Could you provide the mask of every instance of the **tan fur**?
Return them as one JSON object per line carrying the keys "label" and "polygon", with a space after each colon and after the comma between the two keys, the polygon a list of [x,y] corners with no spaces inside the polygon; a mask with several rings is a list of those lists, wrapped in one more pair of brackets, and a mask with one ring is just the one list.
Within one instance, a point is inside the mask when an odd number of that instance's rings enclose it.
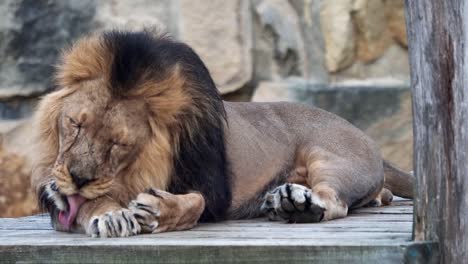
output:
{"label": "tan fur", "polygon": [[63,102],[62,99],[72,93],[72,90],[61,90],[45,96],[39,105],[34,118],[35,122],[36,133],[34,142],[36,142],[34,151],[39,155],[34,155],[32,179],[32,186],[36,186],[36,191],[40,187],[52,179],[52,169],[58,154],[58,150],[59,146],[57,121],[61,110],[63,106]]}
{"label": "tan fur", "polygon": [[[175,230],[184,230],[192,228],[197,224],[198,220],[204,209],[204,198],[198,193],[191,193],[184,195],[174,195],[170,193],[158,190],[154,190],[155,195],[144,193],[139,194],[135,200],[129,206],[133,213],[142,216],[146,224],[142,224],[143,231],[150,233],[157,233]],[[146,205],[153,210],[152,214],[138,208],[137,203]]]}
{"label": "tan fur", "polygon": [[413,198],[413,188],[415,179],[413,175],[405,172],[398,168],[389,161],[384,161],[385,184],[385,188],[391,190],[392,193],[401,197],[408,198]]}
{"label": "tan fur", "polygon": [[372,204],[370,205],[377,206],[383,206],[390,205],[393,199],[393,195],[389,189],[383,188],[378,195],[374,200],[374,204]]}
{"label": "tan fur", "polygon": [[[229,125],[227,141],[228,154],[234,173],[234,198],[232,211],[234,215],[244,203],[254,196],[257,191],[283,172],[284,168],[290,168],[289,175],[286,181],[309,187],[326,205],[324,221],[346,216],[349,209],[355,208],[365,205],[378,196],[384,186],[384,177],[383,164],[379,151],[375,143],[361,131],[342,119],[332,114],[316,108],[290,103],[233,103],[225,102]],[[399,174],[389,168],[385,175],[390,182],[394,182],[393,174]],[[403,182],[404,188],[411,188],[410,184]]]}
{"label": "tan fur", "polygon": [[103,41],[97,34],[80,40],[73,45],[70,50],[64,52],[57,76],[57,84],[61,87],[69,87],[80,83],[81,82],[101,78],[106,78],[109,76],[111,61],[112,63],[112,56],[103,44]]}
{"label": "tan fur", "polygon": [[325,183],[321,184],[318,184],[312,187],[311,190],[318,195],[318,196],[324,204],[326,209],[323,220],[325,221],[345,217],[348,212],[348,207],[346,203],[341,199],[339,197],[335,189],[329,186]]}
{"label": "tan fur", "polygon": [[[36,152],[40,154],[35,162],[32,182],[37,190],[54,179],[63,194],[71,195],[78,191],[73,184],[67,166],[67,158],[60,153],[58,123],[67,121],[63,114],[72,115],[76,120],[89,128],[109,119],[110,130],[108,134],[115,134],[117,141],[137,136],[132,131],[133,127],[122,127],[118,121],[136,119],[147,127],[149,133],[148,138],[134,162],[129,162],[130,166],[123,168],[119,174],[114,177],[103,175],[78,192],[90,200],[105,194],[108,199],[96,199],[85,204],[80,211],[78,221],[85,227],[91,217],[125,205],[138,194],[151,187],[158,188],[163,190],[167,188],[172,170],[172,158],[177,152],[177,114],[182,111],[191,108],[192,112],[197,113],[191,102],[191,97],[184,87],[187,83],[176,66],[172,71],[172,75],[159,82],[141,80],[138,88],[128,95],[126,100],[115,101],[106,88],[109,84],[108,75],[113,57],[105,48],[101,37],[96,35],[79,41],[65,53],[57,74],[57,83],[60,89],[45,96],[38,107],[35,118],[38,131]],[[119,104],[123,107],[116,107],[116,115],[102,117],[103,110]],[[74,113],[67,111],[70,107],[81,108],[79,112]],[[130,114],[118,109],[134,109]]]}
{"label": "tan fur", "polygon": [[[113,56],[103,43],[102,37],[95,35],[78,42],[64,54],[62,64],[58,67],[57,82],[60,89],[44,97],[36,113],[37,143],[36,158],[32,181],[37,190],[55,181],[62,194],[70,195],[79,194],[88,199],[79,210],[76,228],[96,236],[94,222],[110,215],[119,217],[130,212],[135,216],[143,216],[139,221],[144,232],[158,232],[193,228],[205,208],[205,198],[199,193],[176,195],[157,190],[167,190],[173,171],[173,158],[178,156],[181,137],[181,116],[187,120],[189,138],[201,129],[198,124],[189,120],[201,115],[200,106],[194,103],[194,98],[207,96],[203,94],[189,94],[187,87],[198,84],[188,82],[179,65],[174,66],[168,75],[156,80],[148,77],[150,73],[143,72],[135,87],[121,98],[111,93],[110,75]],[[225,144],[230,171],[232,192],[232,205],[227,208],[230,218],[240,218],[253,214],[243,212],[240,208],[248,205],[270,183],[282,177],[281,181],[304,185],[295,189],[295,196],[301,198],[301,194],[305,185],[313,195],[317,206],[324,208],[323,220],[329,220],[346,216],[349,210],[367,204],[381,193],[384,183],[384,166],[377,147],[374,142],[363,133],[339,117],[316,108],[286,103],[257,104],[253,103],[225,103],[227,122],[225,128]],[[395,178],[408,176],[385,164],[386,183],[391,191],[411,196],[410,183],[404,182],[402,187]],[[89,178],[90,183],[79,188],[73,183],[72,170],[79,171],[80,176]],[[221,113],[203,113],[205,120],[213,119]],[[153,194],[143,192],[149,188],[153,188]],[[199,104],[208,104],[206,100],[199,100]],[[154,213],[148,215],[142,207]],[[131,232],[141,232],[139,226]],[[106,233],[105,237],[117,234]],[[311,219],[322,220],[319,216]],[[57,230],[64,229],[58,224]],[[135,199],[127,209],[129,202]],[[78,138],[79,133],[86,133]],[[122,236],[133,234],[128,232]]]}

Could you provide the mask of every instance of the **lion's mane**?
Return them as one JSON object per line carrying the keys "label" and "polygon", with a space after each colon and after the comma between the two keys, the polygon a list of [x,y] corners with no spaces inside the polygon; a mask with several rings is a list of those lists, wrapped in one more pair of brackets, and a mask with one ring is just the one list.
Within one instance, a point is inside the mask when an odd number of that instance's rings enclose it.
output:
{"label": "lion's mane", "polygon": [[[228,167],[225,148],[224,131],[226,119],[223,103],[208,70],[194,51],[186,45],[172,40],[167,37],[146,32],[132,32],[110,31],[80,40],[65,52],[56,72],[57,89],[44,97],[40,103],[36,114],[37,146],[32,181],[37,190],[41,206],[56,216],[56,208],[44,191],[45,185],[51,178],[51,171],[58,154],[59,148],[58,119],[63,108],[63,99],[74,92],[78,83],[98,79],[105,79],[105,85],[98,89],[108,89],[115,101],[129,97],[145,100],[149,114],[147,120],[152,132],[152,140],[145,147],[124,177],[124,190],[131,196],[135,196],[142,188],[157,187],[176,194],[197,191],[204,195],[206,208],[201,218],[202,221],[219,220],[223,218],[231,201]],[[145,186],[146,182],[154,182],[154,178],[150,181],[149,177],[157,177],[158,186]]]}

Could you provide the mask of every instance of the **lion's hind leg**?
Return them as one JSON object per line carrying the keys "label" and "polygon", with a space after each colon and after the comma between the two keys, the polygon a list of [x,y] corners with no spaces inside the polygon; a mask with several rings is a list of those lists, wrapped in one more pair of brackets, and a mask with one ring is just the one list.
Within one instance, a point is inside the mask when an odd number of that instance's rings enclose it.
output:
{"label": "lion's hind leg", "polygon": [[344,217],[348,214],[348,206],[336,196],[336,192],[331,188],[324,186],[316,186],[316,188],[310,189],[303,185],[291,183],[287,183],[274,189],[266,194],[264,202],[261,209],[268,217],[271,221],[282,220],[286,220],[292,223],[314,223]]}
{"label": "lion's hind leg", "polygon": [[391,191],[385,188],[382,188],[382,189],[376,198],[370,201],[370,202],[366,205],[370,207],[374,207],[385,206],[390,205],[393,200],[393,195]]}
{"label": "lion's hind leg", "polygon": [[276,188],[266,194],[264,202],[261,208],[262,211],[267,214],[268,218],[273,221],[283,219],[293,223],[303,223],[320,222],[324,217],[325,205],[319,197],[309,189],[307,187],[297,184],[287,183]]}
{"label": "lion's hind leg", "polygon": [[345,217],[348,213],[348,206],[361,206],[367,203],[377,196],[383,185],[383,175],[375,176],[370,166],[356,160],[352,161],[336,155],[318,147],[305,148],[298,153],[295,170],[291,174],[287,183],[274,189],[266,194],[262,209],[272,220],[282,219],[292,222],[318,222]]}
{"label": "lion's hind leg", "polygon": [[138,195],[136,199],[130,202],[129,207],[135,217],[140,225],[143,233],[157,233],[169,231],[182,230],[190,229],[196,225],[205,207],[205,202],[203,196],[198,193],[190,193],[182,195],[176,195],[163,191],[151,188],[145,192]]}

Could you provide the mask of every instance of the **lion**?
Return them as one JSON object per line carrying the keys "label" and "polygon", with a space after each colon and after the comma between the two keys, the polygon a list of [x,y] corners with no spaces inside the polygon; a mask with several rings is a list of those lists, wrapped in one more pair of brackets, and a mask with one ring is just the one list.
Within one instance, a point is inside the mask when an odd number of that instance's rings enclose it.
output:
{"label": "lion", "polygon": [[78,41],[64,53],[55,75],[57,89],[44,96],[40,102],[34,119],[37,136],[32,180],[41,208],[50,213],[52,225],[56,230],[83,233],[93,237],[125,237],[139,234],[191,229],[200,222],[214,222],[229,219],[244,219],[266,216],[271,220],[298,223],[313,223],[345,217],[349,211],[370,204],[374,205],[389,204],[392,199],[392,193],[404,197],[412,198],[413,176],[400,170],[382,159],[377,146],[367,135],[340,117],[320,109],[300,104],[282,102],[274,103],[236,103],[223,101],[209,72],[200,58],[189,46],[164,35],[157,35],[144,31],[122,31],[114,30],[88,36]]}

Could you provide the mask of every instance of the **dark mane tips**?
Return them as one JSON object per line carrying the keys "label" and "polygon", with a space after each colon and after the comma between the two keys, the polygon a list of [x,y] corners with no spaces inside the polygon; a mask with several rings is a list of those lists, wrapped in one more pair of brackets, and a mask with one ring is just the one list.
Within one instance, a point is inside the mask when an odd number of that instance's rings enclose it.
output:
{"label": "dark mane tips", "polygon": [[[140,83],[151,82],[157,83],[166,79],[177,64],[180,76],[184,79],[183,92],[191,98],[191,106],[177,111],[177,124],[172,126],[172,135],[178,135],[178,146],[174,146],[173,171],[168,190],[176,195],[193,191],[198,191],[204,196],[206,206],[200,221],[214,221],[223,219],[231,203],[231,192],[228,162],[226,156],[224,132],[226,117],[224,106],[220,95],[208,70],[200,58],[188,45],[172,40],[164,35],[156,36],[148,32],[130,32],[112,31],[104,34],[105,44],[111,52],[113,57],[109,79],[110,90],[114,96],[125,96],[131,89],[138,89]],[[159,95],[161,100],[174,100],[167,93]],[[169,89],[177,89],[176,86]]]}
{"label": "dark mane tips", "polygon": [[113,56],[108,77],[111,90],[113,94],[118,96],[125,95],[128,91],[137,87],[139,83],[143,81],[146,76],[153,78],[162,78],[175,62],[167,59],[163,54],[173,47],[173,42],[168,36],[161,34],[153,34],[147,31],[132,32],[124,31],[111,31],[103,33],[103,40],[106,46],[111,52]]}
{"label": "dark mane tips", "polygon": [[188,79],[189,85],[186,92],[193,96],[196,103],[211,103],[211,106],[217,106],[219,113],[224,114],[224,108],[221,102],[221,98],[208,70],[200,58],[188,45],[171,39],[168,35],[149,31],[119,31],[115,30],[106,32],[103,35],[104,45],[109,49],[112,54],[112,59],[108,78],[111,90],[114,95],[125,95],[129,90],[136,89],[141,82],[150,81],[161,81],[169,75],[176,65],[180,66],[181,74]]}

